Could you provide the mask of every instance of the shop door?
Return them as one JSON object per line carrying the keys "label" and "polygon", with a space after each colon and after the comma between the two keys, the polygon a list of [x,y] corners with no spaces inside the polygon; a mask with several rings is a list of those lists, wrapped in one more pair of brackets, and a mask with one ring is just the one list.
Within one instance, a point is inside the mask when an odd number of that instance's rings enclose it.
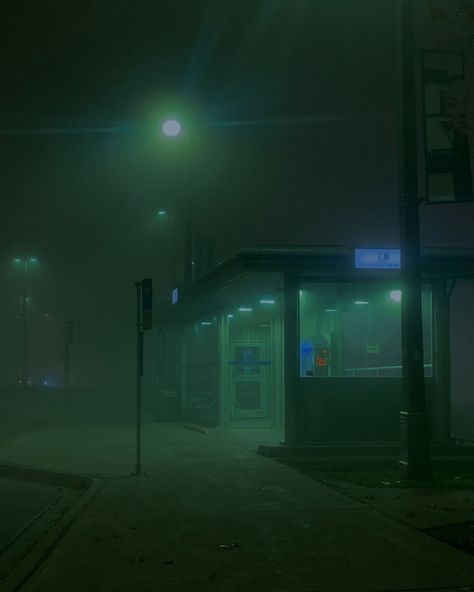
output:
{"label": "shop door", "polygon": [[268,383],[270,367],[270,360],[266,360],[264,342],[251,342],[249,343],[234,343],[231,348],[230,373],[230,412],[231,418],[262,418],[268,415]]}

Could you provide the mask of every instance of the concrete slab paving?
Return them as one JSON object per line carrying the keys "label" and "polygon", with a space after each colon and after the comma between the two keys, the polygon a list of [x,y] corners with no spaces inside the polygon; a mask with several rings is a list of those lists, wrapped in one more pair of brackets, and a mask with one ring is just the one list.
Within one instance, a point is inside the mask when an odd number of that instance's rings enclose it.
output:
{"label": "concrete slab paving", "polygon": [[[306,483],[313,493],[313,504],[310,508],[303,502],[288,504],[281,499],[274,499],[270,510],[261,511],[257,498],[239,505],[239,476],[223,475],[227,484],[221,503],[207,503],[208,484],[194,472],[187,483],[174,483],[168,476],[168,487],[174,491],[173,499],[165,499],[160,476],[111,480],[107,487],[74,525],[27,590],[81,590],[86,589],[125,590],[124,581],[130,586],[136,580],[172,590],[174,586],[191,585],[191,590],[204,589],[213,581],[216,589],[274,590],[389,590],[472,584],[474,562],[472,558],[408,528],[372,514],[357,504],[350,508],[318,508],[317,501],[320,488],[313,482]],[[259,486],[267,482],[268,470],[260,475]]]}
{"label": "concrete slab paving", "polygon": [[12,479],[0,477],[0,553],[7,548],[14,538],[45,509],[56,502],[60,498],[60,493],[56,487],[50,485],[27,482],[22,482]]}
{"label": "concrete slab paving", "polygon": [[457,523],[470,522],[474,523],[474,494],[473,490],[455,489],[404,489],[389,487],[368,487],[343,484],[337,483],[337,489],[347,495],[359,500],[377,510],[421,530],[438,527]]}
{"label": "concrete slab paving", "polygon": [[65,519],[77,505],[85,491],[92,483],[91,478],[81,479],[75,476],[68,480],[68,475],[47,473],[33,469],[11,465],[0,464],[0,588],[6,592],[16,591],[21,583],[25,581],[47,554],[47,549],[56,543],[57,535],[64,527]]}
{"label": "concrete slab paving", "polygon": [[380,513],[274,460],[259,456],[246,448],[171,424],[146,424],[143,435],[143,468],[147,475],[129,476],[134,460],[134,425],[72,424],[32,434],[0,447],[0,459],[65,471],[75,471],[102,476],[107,483],[83,510],[37,572],[22,588],[25,592],[99,590],[107,592],[160,590],[279,591],[371,591],[463,589],[474,585],[474,558]]}

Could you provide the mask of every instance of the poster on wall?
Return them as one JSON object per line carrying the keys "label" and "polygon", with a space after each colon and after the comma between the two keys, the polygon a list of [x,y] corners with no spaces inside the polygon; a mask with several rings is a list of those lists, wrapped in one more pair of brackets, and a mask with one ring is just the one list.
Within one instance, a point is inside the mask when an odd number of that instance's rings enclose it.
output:
{"label": "poster on wall", "polygon": [[422,56],[423,104],[425,156],[426,190],[427,202],[432,203],[464,202],[473,200],[473,186],[472,161],[473,151],[470,141],[467,102],[467,93],[463,54],[459,52],[445,51],[424,51]]}

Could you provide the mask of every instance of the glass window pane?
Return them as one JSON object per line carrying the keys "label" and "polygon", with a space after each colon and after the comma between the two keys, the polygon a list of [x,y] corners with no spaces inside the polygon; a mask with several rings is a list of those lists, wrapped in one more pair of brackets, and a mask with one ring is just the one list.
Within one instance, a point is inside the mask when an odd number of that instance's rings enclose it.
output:
{"label": "glass window pane", "polygon": [[253,375],[260,374],[260,348],[253,346],[237,346],[235,349],[235,373],[239,375]]}
{"label": "glass window pane", "polygon": [[[402,376],[401,355],[401,290],[396,286],[369,284],[331,284],[306,284],[301,287],[299,300],[300,304],[300,377],[398,377]],[[431,290],[423,289],[423,324],[425,348],[425,375],[431,375],[432,370],[431,323]]]}

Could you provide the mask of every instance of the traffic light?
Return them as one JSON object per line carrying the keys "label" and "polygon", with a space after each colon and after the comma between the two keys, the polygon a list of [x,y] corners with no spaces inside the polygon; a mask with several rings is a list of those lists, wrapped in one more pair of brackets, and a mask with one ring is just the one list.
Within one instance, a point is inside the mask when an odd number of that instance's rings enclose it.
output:
{"label": "traffic light", "polygon": [[152,329],[152,317],[153,301],[152,284],[152,280],[148,278],[144,278],[141,283],[142,287],[142,326],[143,330],[148,330]]}

